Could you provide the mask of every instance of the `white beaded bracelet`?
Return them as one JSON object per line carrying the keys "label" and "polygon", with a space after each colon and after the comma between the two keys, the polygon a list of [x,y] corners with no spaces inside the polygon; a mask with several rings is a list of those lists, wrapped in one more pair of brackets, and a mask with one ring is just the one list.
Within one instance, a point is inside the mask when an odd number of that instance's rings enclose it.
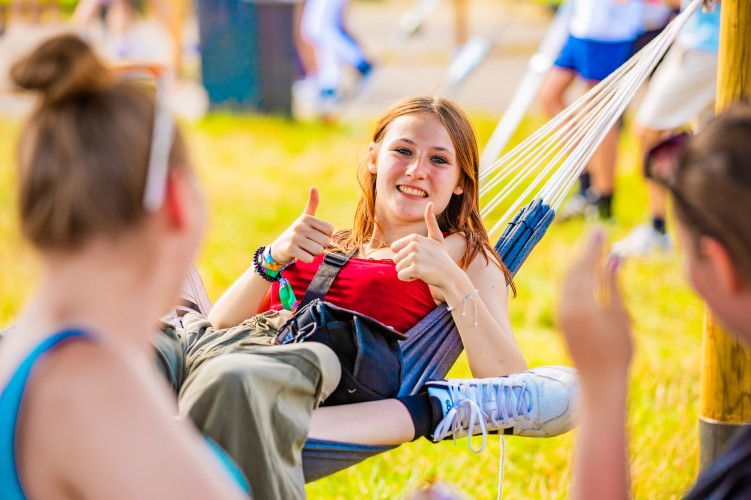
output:
{"label": "white beaded bracelet", "polygon": [[[474,306],[475,313],[475,317],[473,325],[476,326],[478,325],[478,311],[476,299],[474,295],[479,291],[475,289],[462,299],[462,309],[461,314],[463,317],[466,316],[466,306],[467,302],[472,301]],[[452,307],[448,305],[446,310],[450,312],[454,310],[459,306]]]}

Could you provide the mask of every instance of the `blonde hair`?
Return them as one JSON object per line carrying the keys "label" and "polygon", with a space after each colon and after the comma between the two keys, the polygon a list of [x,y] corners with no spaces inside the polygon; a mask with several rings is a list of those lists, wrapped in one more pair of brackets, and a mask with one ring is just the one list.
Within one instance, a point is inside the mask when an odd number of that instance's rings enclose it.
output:
{"label": "blonde hair", "polygon": [[[490,244],[488,235],[482,223],[479,211],[479,154],[474,131],[465,113],[451,100],[441,97],[422,96],[404,99],[396,103],[378,120],[372,139],[373,143],[380,144],[386,132],[387,127],[398,117],[420,113],[428,113],[436,117],[444,126],[448,132],[454,146],[460,171],[459,184],[463,191],[460,195],[453,194],[447,207],[437,218],[441,231],[463,235],[467,243],[465,251],[458,264],[465,269],[480,252],[487,262],[492,262],[500,268],[515,294],[516,290],[510,272],[500,260]],[[375,219],[376,175],[370,172],[365,164],[361,164],[358,173],[358,179],[361,189],[361,196],[356,210],[352,229],[338,232],[334,235],[334,247],[346,253],[362,246],[369,241],[377,223]]]}
{"label": "blonde hair", "polygon": [[[148,165],[155,108],[154,93],[134,81],[118,77],[101,62],[87,43],[75,35],[66,34],[50,39],[12,67],[10,75],[17,87],[40,93],[38,105],[22,131],[18,149],[19,207],[22,234],[39,249],[71,250],[80,246],[96,235],[115,236],[140,222],[145,216],[142,200]],[[170,168],[188,168],[187,151],[180,132],[176,130],[169,157]]]}

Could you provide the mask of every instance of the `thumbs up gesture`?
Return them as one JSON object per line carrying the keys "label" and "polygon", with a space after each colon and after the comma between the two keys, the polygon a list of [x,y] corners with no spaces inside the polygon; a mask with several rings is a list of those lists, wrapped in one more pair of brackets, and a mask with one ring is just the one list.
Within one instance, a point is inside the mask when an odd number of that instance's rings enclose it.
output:
{"label": "thumbs up gesture", "polygon": [[333,233],[333,225],[315,216],[319,201],[319,195],[317,190],[314,186],[310,191],[309,197],[302,215],[295,220],[292,225],[279,236],[271,245],[271,256],[278,263],[284,265],[298,259],[306,263],[310,263],[328,247]]}
{"label": "thumbs up gesture", "polygon": [[409,235],[394,242],[391,246],[394,255],[393,259],[400,280],[409,281],[420,279],[428,284],[441,289],[445,284],[444,282],[451,273],[446,272],[452,267],[457,267],[447,250],[442,232],[437,221],[432,203],[428,203],[425,212],[425,220],[428,232],[426,236],[415,234]]}

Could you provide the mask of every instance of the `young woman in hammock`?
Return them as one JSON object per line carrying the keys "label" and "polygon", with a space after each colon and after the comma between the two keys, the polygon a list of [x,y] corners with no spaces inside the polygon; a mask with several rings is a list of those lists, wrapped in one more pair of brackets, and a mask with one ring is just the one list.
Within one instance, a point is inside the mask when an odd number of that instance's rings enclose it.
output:
{"label": "young woman in hammock", "polygon": [[[205,441],[193,428],[175,421],[171,396],[151,362],[150,342],[153,322],[176,300],[182,279],[196,253],[204,226],[205,208],[180,132],[162,138],[169,165],[156,165],[149,160],[156,103],[154,94],[142,84],[107,70],[84,41],[72,35],[62,35],[46,42],[12,68],[10,75],[17,87],[37,93],[40,101],[20,135],[18,192],[21,232],[40,256],[40,282],[13,329],[4,334],[0,343],[0,497],[7,500],[30,498],[165,498],[245,498]],[[147,193],[162,195],[163,202],[146,206]]]}
{"label": "young woman in hammock", "polygon": [[[751,193],[751,105],[741,104],[717,117],[701,132],[690,140],[676,162],[675,153],[667,149],[668,143],[658,146],[649,164],[653,169],[652,179],[664,186],[670,194],[677,222],[678,238],[684,249],[684,266],[691,285],[705,301],[717,319],[745,343],[751,345],[751,323],[748,312],[751,308],[751,223],[746,212],[738,207],[748,206]],[[632,350],[629,318],[617,284],[617,260],[602,267],[603,237],[596,233],[580,258],[573,265],[564,285],[560,310],[561,326],[573,358],[581,373],[584,398],[582,429],[578,437],[574,497],[580,499],[629,498],[625,424],[629,366]],[[749,498],[751,494],[751,428],[747,427],[714,463],[703,472],[686,498]],[[605,304],[598,303],[597,298],[604,295],[610,298]],[[602,283],[606,293],[598,293],[597,283]],[[601,269],[608,269],[602,277],[597,271]]]}
{"label": "young woman in hammock", "polygon": [[[302,403],[291,404],[289,385],[280,383],[280,370],[295,364],[298,372],[318,363],[319,370],[310,378],[314,393],[304,395],[310,412],[321,395],[322,378],[327,369],[318,356],[299,357],[312,343],[254,348],[252,360],[245,354],[228,354],[211,359],[189,375],[180,395],[181,413],[189,415],[203,431],[223,445],[249,475],[253,490],[281,483],[271,496],[296,497],[304,495],[299,451],[306,436],[338,442],[393,445],[428,435],[439,440],[453,429],[466,436],[470,406],[483,410],[488,431],[511,428],[514,434],[533,427],[540,436],[564,432],[572,427],[572,370],[525,371],[526,363],[515,341],[508,318],[507,285],[511,278],[491,247],[478,213],[478,151],[474,133],[465,114],[446,98],[420,97],[397,102],[378,122],[361,175],[362,194],[351,230],[335,231],[332,225],[315,216],[319,196],[313,188],[303,214],[266,249],[257,251],[258,263],[250,267],[215,304],[208,318],[216,329],[234,326],[257,313],[270,289],[272,309],[280,310],[279,283],[269,283],[261,266],[287,266],[282,273],[300,299],[327,251],[356,252],[335,279],[325,300],[369,315],[404,334],[440,303],[451,309],[474,376],[488,378],[475,380],[463,390],[438,382],[431,397],[427,392],[402,398],[314,409],[311,417],[302,410],[280,424],[279,414]],[[480,393],[510,374],[527,416],[492,401],[484,401]],[[260,436],[278,447],[279,433],[298,447],[291,459],[281,444],[276,462],[265,469],[253,452]],[[269,390],[286,401],[277,412],[262,413]],[[297,351],[295,362],[272,360],[283,348]],[[458,407],[443,423],[444,431],[432,434],[451,407]],[[502,419],[507,412],[519,418]]]}

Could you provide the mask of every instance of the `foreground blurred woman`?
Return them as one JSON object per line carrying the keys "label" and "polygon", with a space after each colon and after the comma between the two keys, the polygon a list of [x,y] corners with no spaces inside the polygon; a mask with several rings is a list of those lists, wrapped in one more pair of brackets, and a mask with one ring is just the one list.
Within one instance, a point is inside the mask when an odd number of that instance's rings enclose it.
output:
{"label": "foreground blurred woman", "polygon": [[[670,142],[655,150],[650,162],[652,178],[667,188],[671,196],[678,224],[678,236],[683,247],[686,273],[692,286],[706,302],[715,317],[747,344],[751,344],[751,222],[747,208],[751,199],[751,105],[738,105],[716,119],[701,133],[690,140],[677,161],[673,160],[675,144]],[[579,437],[577,462],[575,468],[575,489],[577,498],[628,498],[628,474],[625,431],[627,373],[632,351],[629,320],[616,282],[617,260],[611,261],[604,271],[604,280],[598,277],[603,243],[601,235],[595,235],[582,257],[574,264],[564,287],[561,309],[561,326],[581,376],[584,396],[584,416]],[[701,475],[687,498],[751,498],[751,427],[744,430],[720,458]],[[596,301],[597,284],[604,281],[605,304]]]}
{"label": "foreground blurred woman", "polygon": [[222,466],[226,459],[217,449],[215,455],[195,430],[175,422],[170,393],[152,364],[150,338],[155,320],[174,303],[203,231],[205,209],[180,133],[169,125],[161,138],[165,160],[150,152],[161,130],[154,125],[157,106],[153,92],[127,75],[116,76],[102,65],[87,44],[77,37],[64,35],[48,41],[12,68],[11,77],[20,88],[39,93],[38,105],[20,136],[18,181],[21,232],[38,253],[41,265],[40,283],[11,332],[4,336],[0,349],[0,494],[3,499],[34,498],[240,498],[243,493]]}

